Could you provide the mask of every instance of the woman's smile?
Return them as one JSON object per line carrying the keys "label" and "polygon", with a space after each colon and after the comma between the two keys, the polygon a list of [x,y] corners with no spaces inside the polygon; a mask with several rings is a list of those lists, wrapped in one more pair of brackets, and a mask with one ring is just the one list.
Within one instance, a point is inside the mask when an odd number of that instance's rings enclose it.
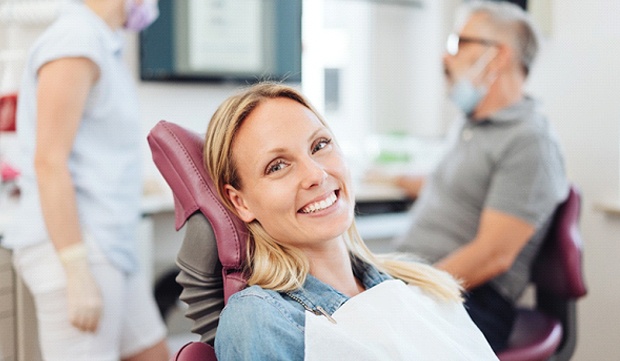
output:
{"label": "woman's smile", "polygon": [[337,194],[338,190],[331,193],[325,198],[319,201],[315,201],[307,205],[298,211],[300,213],[309,214],[318,212],[328,208],[332,206],[338,199]]}

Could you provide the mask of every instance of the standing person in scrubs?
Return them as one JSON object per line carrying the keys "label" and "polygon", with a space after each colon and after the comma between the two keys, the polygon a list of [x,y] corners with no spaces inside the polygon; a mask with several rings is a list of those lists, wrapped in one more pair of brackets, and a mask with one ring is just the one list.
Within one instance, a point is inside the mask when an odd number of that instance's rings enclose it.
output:
{"label": "standing person in scrubs", "polygon": [[21,157],[21,199],[17,222],[7,235],[6,245],[14,249],[14,266],[34,297],[42,355],[45,360],[167,360],[169,353],[165,342],[166,330],[148,286],[138,272],[137,239],[142,184],[140,143],[142,139],[136,90],[131,75],[123,61],[123,29],[141,31],[156,19],[158,13],[157,0],[85,0],[68,3],[58,18],[35,43],[30,51],[19,95],[17,128]]}

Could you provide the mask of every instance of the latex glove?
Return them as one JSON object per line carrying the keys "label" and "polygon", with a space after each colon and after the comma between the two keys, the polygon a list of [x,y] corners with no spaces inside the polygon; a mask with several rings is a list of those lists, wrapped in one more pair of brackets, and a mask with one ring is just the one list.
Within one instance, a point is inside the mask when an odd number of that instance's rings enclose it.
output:
{"label": "latex glove", "polygon": [[89,332],[96,332],[102,312],[103,304],[101,294],[96,282],[91,272],[88,264],[86,248],[82,242],[59,250],[59,256],[65,270],[67,278],[67,294],[69,319],[72,325],[82,331]]}

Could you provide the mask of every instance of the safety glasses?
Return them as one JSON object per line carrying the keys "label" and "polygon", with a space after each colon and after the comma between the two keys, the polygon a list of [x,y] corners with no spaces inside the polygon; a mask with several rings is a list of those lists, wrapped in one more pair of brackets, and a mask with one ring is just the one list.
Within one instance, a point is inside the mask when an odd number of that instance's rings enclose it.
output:
{"label": "safety glasses", "polygon": [[453,33],[448,36],[446,47],[448,54],[454,56],[458,53],[460,45],[463,44],[470,43],[474,43],[483,45],[488,46],[498,46],[501,44],[496,41],[482,38],[461,36],[455,33]]}

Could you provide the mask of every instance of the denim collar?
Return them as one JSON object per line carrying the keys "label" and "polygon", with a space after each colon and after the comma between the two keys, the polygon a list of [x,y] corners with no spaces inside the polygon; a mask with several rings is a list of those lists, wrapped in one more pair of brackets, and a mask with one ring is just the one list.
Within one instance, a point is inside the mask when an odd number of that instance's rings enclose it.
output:
{"label": "denim collar", "polygon": [[[315,311],[318,307],[322,307],[325,311],[331,315],[347,301],[350,297],[343,294],[331,286],[324,283],[309,273],[302,288],[287,293],[288,296],[301,303],[306,308],[310,308]],[[391,279],[389,275],[381,272],[371,265],[360,260],[353,259],[352,263],[354,274],[359,279],[367,290],[386,280]]]}

